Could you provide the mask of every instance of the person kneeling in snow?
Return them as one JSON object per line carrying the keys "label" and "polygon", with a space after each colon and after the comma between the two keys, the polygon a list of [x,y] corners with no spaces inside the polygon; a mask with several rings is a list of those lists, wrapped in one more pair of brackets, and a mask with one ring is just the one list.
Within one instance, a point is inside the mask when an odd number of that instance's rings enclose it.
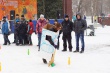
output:
{"label": "person kneeling in snow", "polygon": [[[49,30],[53,32],[57,32],[57,31],[61,30],[62,27],[60,23],[58,23],[54,25],[48,24],[45,25],[44,28],[45,29]],[[53,34],[49,35],[46,35],[45,40],[47,40],[56,50],[57,46],[57,44],[56,46],[53,40],[52,41],[52,36]],[[47,64],[47,60],[44,58],[42,59],[45,64]],[[53,53],[52,56],[50,57],[53,57]],[[57,37],[57,39],[58,39],[58,38]]]}

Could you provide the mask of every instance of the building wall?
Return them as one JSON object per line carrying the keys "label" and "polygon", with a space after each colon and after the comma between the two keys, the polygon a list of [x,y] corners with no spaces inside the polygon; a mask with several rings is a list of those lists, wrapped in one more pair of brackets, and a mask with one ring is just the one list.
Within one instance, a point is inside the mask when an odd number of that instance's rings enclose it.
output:
{"label": "building wall", "polygon": [[106,17],[102,18],[103,17],[98,17],[98,23],[100,23],[102,25],[106,25],[110,26],[110,17]]}
{"label": "building wall", "polygon": [[64,15],[67,14],[69,15],[70,19],[72,19],[72,0],[63,0],[63,9]]}
{"label": "building wall", "polygon": [[34,19],[34,17],[33,16],[37,14],[37,1],[35,0],[0,0],[0,20],[1,20],[3,16],[7,16],[9,20],[10,18],[10,11],[13,10],[15,11],[15,14],[19,14],[20,15],[24,14],[27,19]]}

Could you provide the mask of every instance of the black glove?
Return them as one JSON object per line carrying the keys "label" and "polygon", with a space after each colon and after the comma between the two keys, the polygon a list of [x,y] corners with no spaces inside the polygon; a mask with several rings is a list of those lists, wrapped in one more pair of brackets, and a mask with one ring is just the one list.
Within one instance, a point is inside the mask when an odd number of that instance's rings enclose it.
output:
{"label": "black glove", "polygon": [[58,45],[54,45],[55,49],[59,48],[58,47]]}
{"label": "black glove", "polygon": [[60,34],[58,37],[59,40],[60,36]]}

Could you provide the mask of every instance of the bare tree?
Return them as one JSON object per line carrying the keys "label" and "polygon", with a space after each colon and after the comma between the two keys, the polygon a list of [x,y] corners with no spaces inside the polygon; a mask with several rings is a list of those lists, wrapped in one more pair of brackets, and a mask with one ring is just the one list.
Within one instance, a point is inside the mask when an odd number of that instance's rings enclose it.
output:
{"label": "bare tree", "polygon": [[102,14],[100,13],[106,14],[104,15],[110,14],[110,0],[73,0],[73,11],[74,13],[78,12],[82,12],[80,13],[85,14],[91,16],[97,15],[98,16]]}
{"label": "bare tree", "polygon": [[82,4],[83,0],[78,0],[78,3],[77,12],[81,12]]}

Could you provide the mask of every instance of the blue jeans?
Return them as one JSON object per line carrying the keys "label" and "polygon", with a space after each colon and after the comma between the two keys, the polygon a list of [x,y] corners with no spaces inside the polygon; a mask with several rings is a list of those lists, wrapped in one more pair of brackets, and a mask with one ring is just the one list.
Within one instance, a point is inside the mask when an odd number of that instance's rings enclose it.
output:
{"label": "blue jeans", "polygon": [[41,38],[42,34],[43,33],[38,33],[38,44],[40,50],[40,48]]}
{"label": "blue jeans", "polygon": [[81,50],[84,51],[85,46],[84,39],[84,33],[75,33],[76,41],[76,50],[79,51],[79,38],[81,40],[81,44],[82,46]]}
{"label": "blue jeans", "polygon": [[31,34],[28,34],[28,40],[30,45],[32,45],[32,43]]}

